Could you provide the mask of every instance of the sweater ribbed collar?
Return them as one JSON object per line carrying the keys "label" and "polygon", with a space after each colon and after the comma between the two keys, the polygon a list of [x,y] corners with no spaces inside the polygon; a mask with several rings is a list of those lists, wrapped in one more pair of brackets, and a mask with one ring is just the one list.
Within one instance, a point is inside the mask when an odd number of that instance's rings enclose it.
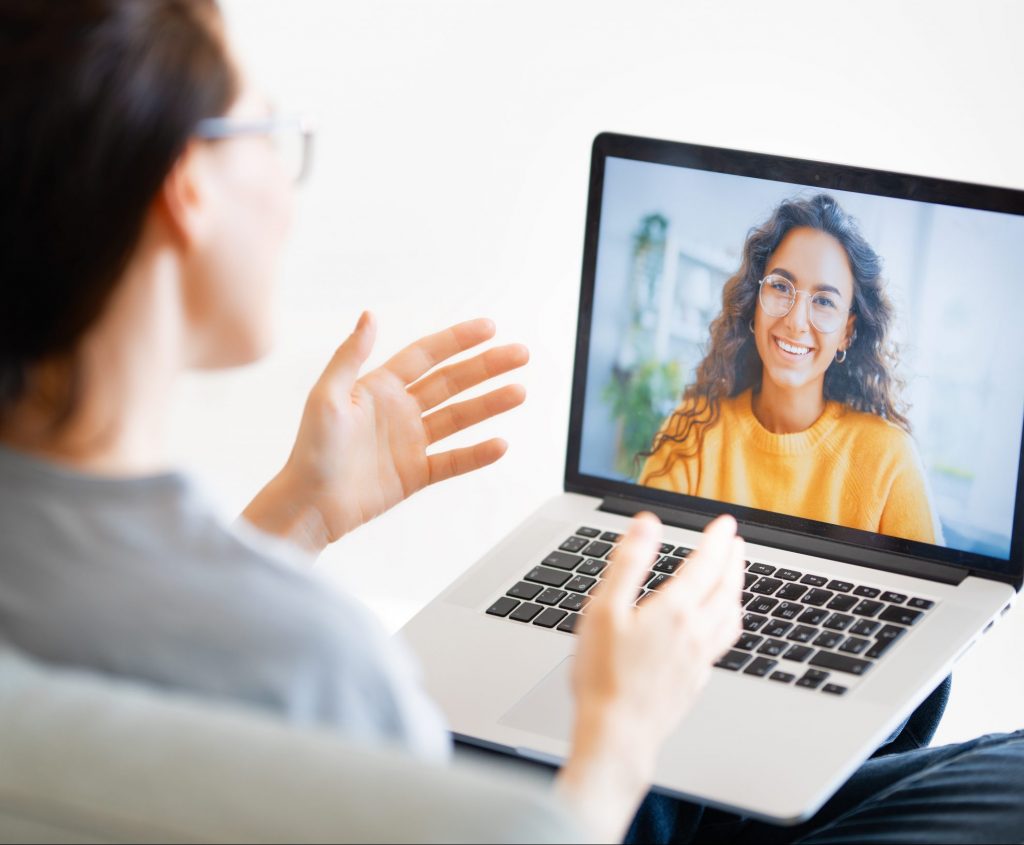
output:
{"label": "sweater ribbed collar", "polygon": [[752,398],[753,392],[751,387],[735,398],[735,407],[744,439],[758,449],[765,452],[778,455],[797,455],[812,452],[826,439],[836,426],[844,411],[844,404],[834,401],[829,401],[820,417],[805,431],[783,434],[776,434],[769,431],[757,420],[752,407]]}

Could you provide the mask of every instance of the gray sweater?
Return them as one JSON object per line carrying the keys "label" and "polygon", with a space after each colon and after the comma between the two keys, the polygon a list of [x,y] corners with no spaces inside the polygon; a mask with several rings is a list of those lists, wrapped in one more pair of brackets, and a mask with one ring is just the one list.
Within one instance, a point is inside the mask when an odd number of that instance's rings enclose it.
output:
{"label": "gray sweater", "polygon": [[399,745],[424,757],[441,758],[448,754],[449,740],[439,713],[418,686],[410,657],[360,604],[302,570],[280,553],[287,547],[256,532],[223,523],[190,480],[176,473],[131,479],[102,478],[76,472],[0,447],[0,637],[42,660],[135,679],[163,687],[252,704],[298,722],[333,726],[355,738]]}

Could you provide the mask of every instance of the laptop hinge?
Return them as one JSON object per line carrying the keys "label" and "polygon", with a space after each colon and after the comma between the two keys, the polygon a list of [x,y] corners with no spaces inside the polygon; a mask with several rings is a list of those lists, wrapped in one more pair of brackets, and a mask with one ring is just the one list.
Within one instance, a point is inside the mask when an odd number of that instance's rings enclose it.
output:
{"label": "laptop hinge", "polygon": [[[775,528],[742,522],[740,533],[748,541],[790,551],[817,556],[952,585],[958,585],[971,574],[967,569],[942,563],[926,561],[908,556]],[[717,514],[678,510],[657,504],[615,496],[607,496],[598,510],[630,517],[641,511],[653,512],[665,524],[686,529],[702,530]]]}

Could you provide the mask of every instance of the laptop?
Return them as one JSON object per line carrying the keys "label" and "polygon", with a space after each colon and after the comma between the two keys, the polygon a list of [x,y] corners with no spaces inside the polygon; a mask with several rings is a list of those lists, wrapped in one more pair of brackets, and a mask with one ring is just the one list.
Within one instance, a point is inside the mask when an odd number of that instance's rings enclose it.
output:
{"label": "laptop", "polygon": [[[1008,611],[1022,583],[1022,432],[1024,428],[1024,295],[1018,246],[1024,242],[1024,192],[619,134],[601,134],[593,142],[564,487],[409,622],[403,633],[424,666],[426,687],[444,710],[457,740],[555,765],[567,757],[574,707],[569,685],[578,623],[632,514],[646,509],[664,522],[660,553],[638,590],[638,604],[682,569],[704,526],[719,513],[732,513],[747,544],[742,635],[718,662],[696,705],[664,746],[654,778],[656,791],[782,825],[807,820],[945,677],[957,661]],[[824,366],[821,415],[805,430],[786,426],[784,381]],[[807,220],[828,218],[842,230],[820,230]]]}

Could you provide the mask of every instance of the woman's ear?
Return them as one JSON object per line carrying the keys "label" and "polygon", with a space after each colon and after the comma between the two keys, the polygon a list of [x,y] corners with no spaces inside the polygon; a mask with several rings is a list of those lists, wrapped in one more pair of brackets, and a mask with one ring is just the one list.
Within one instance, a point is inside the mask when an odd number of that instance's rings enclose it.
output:
{"label": "woman's ear", "polygon": [[201,182],[201,142],[191,141],[168,173],[154,201],[154,210],[158,213],[173,237],[185,251],[189,251],[202,238],[205,227],[207,210],[204,206],[204,193]]}
{"label": "woman's ear", "polygon": [[845,350],[849,350],[856,338],[856,330],[855,326],[857,315],[852,312],[848,317],[845,333],[845,340],[843,348]]}

